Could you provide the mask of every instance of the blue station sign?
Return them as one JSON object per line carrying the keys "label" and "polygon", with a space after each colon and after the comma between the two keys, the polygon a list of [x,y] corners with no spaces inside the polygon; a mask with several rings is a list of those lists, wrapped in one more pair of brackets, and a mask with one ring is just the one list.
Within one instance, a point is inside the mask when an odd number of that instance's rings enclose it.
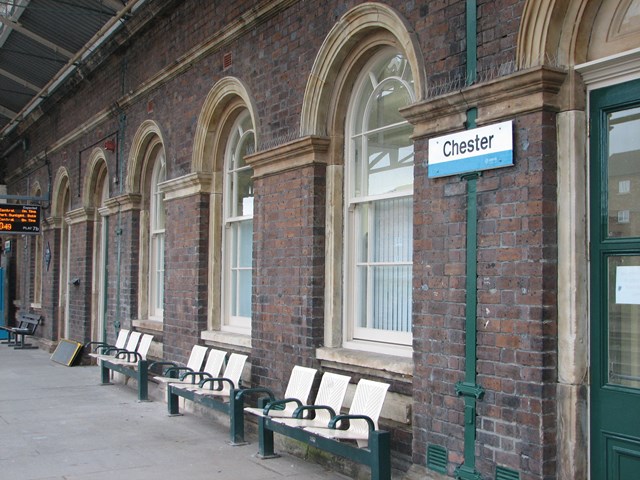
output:
{"label": "blue station sign", "polygon": [[513,120],[493,125],[464,131],[435,138],[429,140],[428,178],[433,178],[449,176],[509,166],[513,166]]}

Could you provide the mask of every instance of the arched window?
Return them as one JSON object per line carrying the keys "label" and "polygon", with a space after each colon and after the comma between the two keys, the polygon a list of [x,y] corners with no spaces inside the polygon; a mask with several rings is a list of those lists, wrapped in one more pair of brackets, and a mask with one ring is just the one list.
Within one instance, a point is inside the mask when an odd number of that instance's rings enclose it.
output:
{"label": "arched window", "polygon": [[230,131],[225,152],[224,169],[225,173],[224,180],[223,231],[223,249],[222,296],[223,310],[222,329],[239,333],[249,333],[251,320],[252,267],[253,237],[253,204],[254,198],[253,189],[252,170],[243,159],[255,149],[255,135],[250,114],[246,109],[236,119]]}
{"label": "arched window", "polygon": [[164,254],[165,232],[165,218],[164,195],[159,188],[159,184],[165,181],[165,162],[163,150],[158,148],[154,161],[151,179],[150,197],[149,248],[149,285],[148,306],[149,318],[155,320],[162,320],[163,316],[164,286]]}
{"label": "arched window", "polygon": [[386,48],[374,55],[365,66],[357,79],[350,103],[346,127],[345,221],[344,324],[345,344],[356,348],[375,349],[377,343],[410,345],[412,340],[411,330],[412,316],[413,182],[414,148],[411,137],[412,128],[399,113],[399,109],[415,101],[412,73],[407,59],[393,48]]}

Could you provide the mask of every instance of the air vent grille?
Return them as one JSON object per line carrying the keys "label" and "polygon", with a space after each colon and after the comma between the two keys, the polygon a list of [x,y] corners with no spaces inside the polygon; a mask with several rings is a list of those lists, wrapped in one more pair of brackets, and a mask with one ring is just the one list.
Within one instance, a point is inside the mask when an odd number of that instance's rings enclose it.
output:
{"label": "air vent grille", "polygon": [[496,469],[496,475],[495,480],[520,480],[519,472],[503,467],[499,466]]}
{"label": "air vent grille", "polygon": [[232,66],[232,54],[230,53],[225,53],[223,56],[223,69],[225,70]]}
{"label": "air vent grille", "polygon": [[441,446],[435,445],[428,445],[427,450],[427,467],[432,470],[442,473],[447,474],[448,454],[447,449]]}

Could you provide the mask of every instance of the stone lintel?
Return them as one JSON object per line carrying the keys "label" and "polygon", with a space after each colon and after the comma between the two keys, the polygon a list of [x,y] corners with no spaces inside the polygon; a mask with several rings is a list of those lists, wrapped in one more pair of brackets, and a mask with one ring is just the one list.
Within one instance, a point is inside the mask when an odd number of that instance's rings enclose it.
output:
{"label": "stone lintel", "polygon": [[440,96],[404,108],[401,112],[414,127],[414,138],[431,137],[464,128],[467,110],[474,107],[478,109],[477,125],[480,126],[510,119],[516,116],[543,110],[559,111],[560,107],[559,93],[566,77],[566,72],[546,67],[537,67],[521,71],[485,83],[473,85],[465,89]]}
{"label": "stone lintel", "polygon": [[196,172],[177,178],[166,181],[159,185],[160,190],[165,194],[165,201],[188,197],[199,194],[208,194],[212,193],[213,177],[212,173]]}
{"label": "stone lintel", "polygon": [[275,148],[257,153],[246,157],[245,160],[253,169],[255,178],[261,177],[281,172],[292,169],[299,168],[315,164],[327,164],[330,139],[326,137],[312,136],[308,136],[279,146]]}

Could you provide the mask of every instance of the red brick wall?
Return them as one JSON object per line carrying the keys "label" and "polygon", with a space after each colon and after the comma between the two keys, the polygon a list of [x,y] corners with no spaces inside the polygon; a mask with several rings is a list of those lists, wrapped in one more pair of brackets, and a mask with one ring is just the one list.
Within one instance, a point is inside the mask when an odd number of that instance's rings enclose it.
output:
{"label": "red brick wall", "polygon": [[[515,166],[487,172],[478,180],[478,228],[477,383],[485,389],[485,396],[477,404],[478,470],[487,476],[497,464],[520,471],[522,479],[551,478],[555,471],[555,427],[556,329],[556,171],[554,114],[542,113],[515,118]],[[464,400],[455,394],[455,383],[464,380],[465,356],[465,320],[466,185],[458,177],[430,180],[425,178],[426,142],[418,146],[419,154],[416,171],[416,212],[414,266],[414,397],[422,400],[414,405],[414,463],[424,463],[427,443],[448,447],[452,468],[463,462]]]}
{"label": "red brick wall", "polygon": [[321,345],[324,339],[323,306],[325,203],[325,166],[311,166],[290,170],[255,180],[254,250],[255,268],[253,291],[252,348],[252,383],[273,388],[281,393],[288,380],[293,365],[314,366],[315,348]]}
{"label": "red brick wall", "polygon": [[209,199],[207,194],[165,201],[167,223],[165,231],[165,266],[164,354],[167,359],[186,362],[193,345],[200,343],[200,332],[207,329],[208,246],[209,236]]}

